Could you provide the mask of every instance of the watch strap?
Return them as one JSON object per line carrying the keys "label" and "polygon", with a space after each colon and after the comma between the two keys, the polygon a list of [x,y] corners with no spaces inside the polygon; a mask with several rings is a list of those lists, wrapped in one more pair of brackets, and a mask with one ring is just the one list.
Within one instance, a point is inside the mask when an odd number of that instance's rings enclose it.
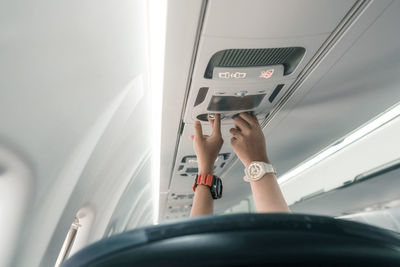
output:
{"label": "watch strap", "polygon": [[205,185],[211,187],[213,182],[214,176],[215,175],[209,174],[198,174],[195,179],[194,181],[193,188],[194,193],[196,188],[199,184]]}

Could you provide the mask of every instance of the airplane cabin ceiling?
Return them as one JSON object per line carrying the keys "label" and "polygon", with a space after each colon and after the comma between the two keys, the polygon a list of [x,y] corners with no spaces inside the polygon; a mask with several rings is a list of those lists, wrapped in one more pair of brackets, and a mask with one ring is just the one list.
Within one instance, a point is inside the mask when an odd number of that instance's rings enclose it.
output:
{"label": "airplane cabin ceiling", "polygon": [[[174,132],[164,131],[169,137],[168,152],[174,151],[174,158],[162,156],[162,167],[166,171],[161,177],[160,212],[160,220],[187,216],[190,209],[192,193],[190,188],[194,177],[185,170],[195,167],[182,162],[185,156],[195,155],[188,135],[193,134],[194,106],[200,88],[209,88],[208,94],[217,94],[216,89],[225,88],[235,90],[253,85],[207,79],[203,75],[210,59],[216,52],[226,49],[239,49],[293,47],[305,47],[306,53],[295,71],[282,80],[287,86],[296,85],[290,97],[279,106],[279,110],[265,120],[260,115],[259,120],[265,124],[264,131],[267,141],[268,153],[280,176],[305,160],[338,140],[399,101],[400,95],[398,74],[400,59],[398,55],[400,44],[396,31],[399,22],[396,14],[400,11],[400,4],[395,1],[254,1],[205,1],[198,17],[201,27],[197,28],[197,38],[192,39],[195,54],[185,59],[192,64],[187,80],[174,88],[166,82],[164,88],[165,92],[186,96],[187,102],[183,101],[181,111],[168,113],[168,109],[164,109],[164,116],[182,121],[179,127],[175,128]],[[218,164],[216,174],[222,177],[224,184],[224,198],[215,202],[216,212],[222,212],[250,195],[250,188],[242,179],[244,166],[234,157],[230,157],[222,169]],[[228,116],[223,122],[223,134],[225,141],[221,153],[231,153],[229,129],[233,126]],[[304,67],[315,59],[314,55],[321,52],[321,48],[325,48],[322,55],[306,76],[302,76]],[[169,75],[168,65],[173,63],[166,58],[166,76]],[[203,124],[206,133],[210,128]],[[171,144],[174,135],[177,141]],[[164,98],[164,105],[169,103]],[[293,4],[293,9],[287,8]]]}

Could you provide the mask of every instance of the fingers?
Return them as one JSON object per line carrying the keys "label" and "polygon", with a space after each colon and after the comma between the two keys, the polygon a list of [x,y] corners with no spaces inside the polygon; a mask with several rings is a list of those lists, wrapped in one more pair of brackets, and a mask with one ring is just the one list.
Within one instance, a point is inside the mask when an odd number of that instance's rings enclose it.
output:
{"label": "fingers", "polygon": [[232,136],[237,139],[238,139],[242,137],[241,134],[241,133],[238,129],[232,128],[228,131],[232,134]]}
{"label": "fingers", "polygon": [[231,139],[231,144],[233,145],[238,141],[237,138],[233,137]]}
{"label": "fingers", "polygon": [[210,124],[212,129],[213,129],[214,125],[214,119],[213,119],[208,116],[207,115],[207,119]]}
{"label": "fingers", "polygon": [[219,135],[220,137],[221,133],[220,118],[220,114],[215,114],[215,119],[212,119],[208,118],[209,121],[212,127],[212,135]]}
{"label": "fingers", "polygon": [[243,132],[249,131],[251,128],[249,124],[249,123],[246,122],[242,117],[238,116],[234,118],[234,122],[236,127],[237,127]]}
{"label": "fingers", "polygon": [[200,121],[195,121],[194,126],[195,133],[195,137],[200,138],[202,138],[203,134],[202,133],[202,127]]}
{"label": "fingers", "polygon": [[251,126],[255,127],[259,125],[258,120],[255,118],[256,117],[247,113],[240,113],[239,116],[244,120]]}

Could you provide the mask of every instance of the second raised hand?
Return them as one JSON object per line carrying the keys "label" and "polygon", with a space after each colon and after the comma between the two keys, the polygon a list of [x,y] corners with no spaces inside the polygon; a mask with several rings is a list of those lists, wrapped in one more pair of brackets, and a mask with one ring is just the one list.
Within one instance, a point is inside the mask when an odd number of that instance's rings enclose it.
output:
{"label": "second raised hand", "polygon": [[253,116],[249,114],[245,113],[241,113],[240,115],[234,118],[234,121],[236,128],[231,128],[230,132],[232,136],[231,141],[232,146],[235,152],[246,168],[252,161],[260,161],[264,162],[269,163],[267,155],[265,139],[261,128],[257,119]]}

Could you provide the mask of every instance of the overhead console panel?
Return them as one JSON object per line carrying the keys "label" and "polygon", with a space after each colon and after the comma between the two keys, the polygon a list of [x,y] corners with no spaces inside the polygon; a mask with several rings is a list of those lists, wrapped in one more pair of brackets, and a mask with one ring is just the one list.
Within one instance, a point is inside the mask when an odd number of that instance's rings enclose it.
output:
{"label": "overhead console panel", "polygon": [[286,77],[293,72],[305,54],[305,48],[301,47],[283,47],[281,48],[247,49],[228,49],[216,52],[210,59],[204,74],[204,79],[209,79],[214,83],[209,87],[200,87],[194,101],[194,106],[192,112],[192,120],[196,120],[207,121],[207,114],[212,114],[216,113],[220,114],[223,119],[224,123],[231,123],[229,120],[234,116],[241,112],[247,112],[252,111],[261,121],[266,116],[279,96],[289,87],[284,85],[290,83],[292,79]]}
{"label": "overhead console panel", "polygon": [[234,116],[241,112],[253,112],[260,120],[264,119],[278,99],[288,87],[293,80],[293,78],[288,77],[296,68],[304,56],[306,49],[303,47],[280,47],[282,48],[229,49],[218,51],[210,58],[204,73],[204,79],[208,80],[209,87],[202,87],[197,90],[197,94],[191,94],[187,111],[191,112],[191,118],[188,118],[187,123],[191,123],[195,120],[206,121],[209,114],[220,114],[224,124],[231,124]]}

